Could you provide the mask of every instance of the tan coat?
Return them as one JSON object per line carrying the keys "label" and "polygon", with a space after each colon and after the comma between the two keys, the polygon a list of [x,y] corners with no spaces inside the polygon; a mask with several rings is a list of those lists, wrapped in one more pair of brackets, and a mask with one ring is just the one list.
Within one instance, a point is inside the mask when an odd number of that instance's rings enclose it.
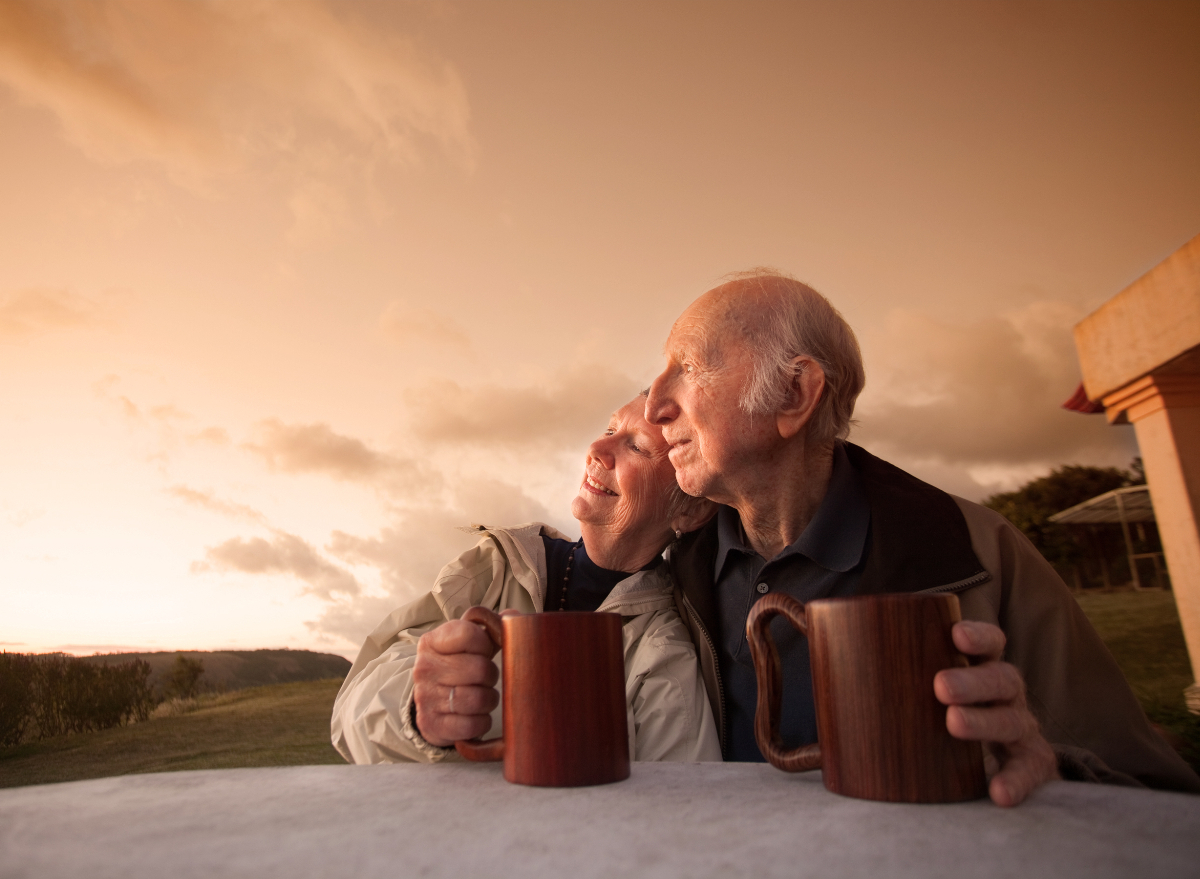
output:
{"label": "tan coat", "polygon": [[[361,764],[406,761],[431,762],[460,759],[454,749],[435,747],[422,739],[412,720],[412,673],[419,636],[448,620],[457,619],[471,606],[480,605],[499,612],[510,608],[526,613],[542,611],[547,590],[544,546],[540,535],[564,537],[549,526],[534,523],[513,528],[480,528],[481,542],[444,567],[430,593],[390,613],[366,640],[335,701],[331,724],[332,744],[348,761]],[[621,613],[631,752],[635,760],[720,761],[720,744],[691,639],[676,610],[666,563],[653,570],[635,573],[615,587],[599,610]],[[501,734],[501,707],[492,714],[492,731],[485,738]]]}

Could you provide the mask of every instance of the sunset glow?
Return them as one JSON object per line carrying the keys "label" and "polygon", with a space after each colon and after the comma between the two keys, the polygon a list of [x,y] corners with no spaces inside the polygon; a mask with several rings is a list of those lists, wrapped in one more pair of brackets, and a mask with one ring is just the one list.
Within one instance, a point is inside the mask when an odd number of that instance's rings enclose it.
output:
{"label": "sunset glow", "polygon": [[1125,466],[1137,452],[1131,429],[1060,409],[1080,381],[1070,327],[1200,231],[1200,6],[1194,3],[583,3],[185,2],[0,0],[0,649],[20,651],[290,647],[350,653],[387,611],[427,589],[441,566],[474,540],[455,526],[543,521],[578,535],[569,511],[587,444],[659,369],[661,347],[679,311],[728,272],[766,264],[792,274],[829,296],[859,334],[868,374],[852,440],[945,489],[975,500],[1070,462]]}

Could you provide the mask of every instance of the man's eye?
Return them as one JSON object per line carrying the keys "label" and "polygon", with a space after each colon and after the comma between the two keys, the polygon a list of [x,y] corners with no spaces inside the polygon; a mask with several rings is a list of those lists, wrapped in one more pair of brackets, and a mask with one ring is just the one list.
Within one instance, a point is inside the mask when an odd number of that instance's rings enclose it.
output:
{"label": "man's eye", "polygon": [[605,437],[614,435],[615,431],[611,428],[607,428],[604,433]]}

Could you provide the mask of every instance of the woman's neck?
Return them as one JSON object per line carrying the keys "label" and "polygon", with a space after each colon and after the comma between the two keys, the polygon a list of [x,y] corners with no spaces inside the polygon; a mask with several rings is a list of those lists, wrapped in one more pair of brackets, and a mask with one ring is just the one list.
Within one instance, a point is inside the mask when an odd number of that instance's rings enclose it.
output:
{"label": "woman's neck", "polygon": [[581,534],[589,557],[597,566],[610,570],[631,573],[641,570],[662,552],[673,536],[669,531],[664,534],[631,537],[627,534],[619,534],[580,521]]}

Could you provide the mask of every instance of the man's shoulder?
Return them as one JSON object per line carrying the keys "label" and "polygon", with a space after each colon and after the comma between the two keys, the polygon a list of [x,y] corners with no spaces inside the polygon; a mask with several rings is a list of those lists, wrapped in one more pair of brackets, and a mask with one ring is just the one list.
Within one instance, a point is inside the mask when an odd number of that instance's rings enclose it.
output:
{"label": "man's shoulder", "polygon": [[986,573],[974,551],[967,519],[955,498],[948,493],[851,443],[844,443],[846,455],[861,477],[871,513],[871,536],[866,566],[860,581],[860,591],[919,591],[973,581]]}
{"label": "man's shoulder", "polygon": [[855,444],[847,442],[843,446],[848,459],[862,478],[870,493],[876,495],[884,491],[907,496],[942,496],[947,502],[952,498],[948,493],[926,482]]}

